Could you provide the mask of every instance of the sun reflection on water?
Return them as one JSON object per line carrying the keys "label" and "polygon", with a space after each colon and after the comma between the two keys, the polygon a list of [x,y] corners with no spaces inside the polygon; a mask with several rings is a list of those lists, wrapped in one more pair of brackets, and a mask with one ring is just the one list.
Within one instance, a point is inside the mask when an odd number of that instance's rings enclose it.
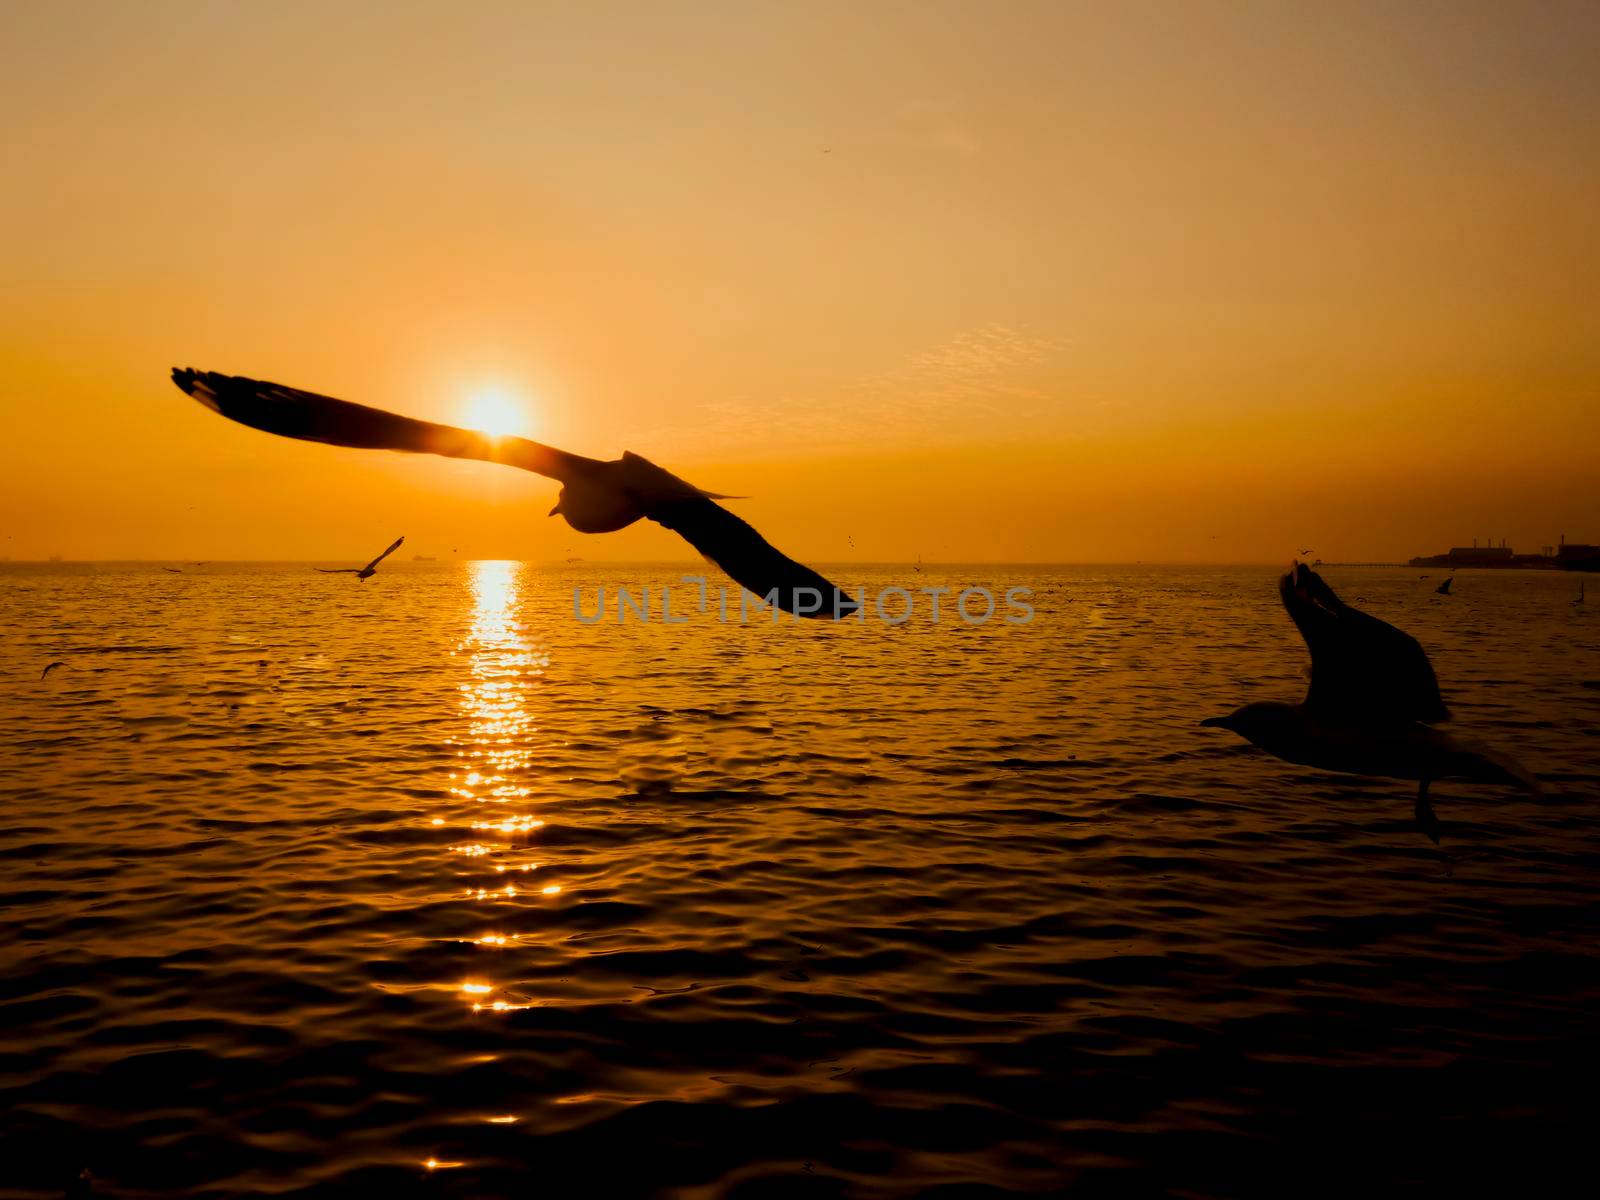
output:
{"label": "sun reflection on water", "polygon": [[[537,801],[533,781],[538,777],[539,731],[528,700],[548,664],[548,657],[530,641],[518,617],[521,563],[486,561],[472,564],[469,580],[473,605],[471,627],[456,652],[466,660],[466,674],[460,686],[460,704],[467,725],[449,781],[449,792],[463,802],[474,804],[519,804],[511,814],[449,822],[452,826],[470,828],[472,839],[447,846],[449,854],[460,856],[467,883],[461,897],[468,902],[503,905],[508,914],[518,913],[536,897],[557,895],[560,885],[545,885],[535,893],[524,893],[503,878],[506,872],[536,872],[540,863],[528,860],[528,843],[546,823],[523,807]],[[508,997],[499,984],[484,980],[470,980],[453,986],[472,1013],[509,1012],[532,1007],[513,991]],[[504,929],[467,940],[487,950],[503,950],[525,935]]]}
{"label": "sun reflection on water", "polygon": [[470,744],[462,750],[463,768],[452,780],[451,792],[464,799],[493,804],[524,800],[532,794],[524,776],[534,757],[533,735],[538,731],[524,701],[529,680],[542,676],[549,659],[529,644],[516,613],[520,564],[506,561],[483,561],[472,564],[471,586],[474,603],[473,621],[466,647],[470,655],[469,679],[461,685],[463,705],[469,719]]}

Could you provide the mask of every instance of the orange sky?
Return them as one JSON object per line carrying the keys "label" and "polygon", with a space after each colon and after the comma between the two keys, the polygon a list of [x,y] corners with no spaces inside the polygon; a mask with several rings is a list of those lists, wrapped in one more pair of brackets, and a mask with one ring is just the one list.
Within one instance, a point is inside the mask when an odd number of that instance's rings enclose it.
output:
{"label": "orange sky", "polygon": [[709,489],[752,496],[735,507],[783,549],[808,560],[1283,560],[1304,546],[1329,559],[1393,559],[1494,535],[1529,551],[1559,536],[1600,542],[1600,127],[1600,5],[1158,4],[728,4],[8,5],[0,15],[5,186],[0,191],[0,553],[10,557],[363,558],[401,532],[417,554],[665,559],[693,553],[654,525],[589,539],[546,517],[556,485],[503,468],[295,444],[229,425],[183,397],[165,378],[174,364],[253,375],[437,419],[458,420],[485,388],[519,398],[532,435],[596,457],[633,449]]}

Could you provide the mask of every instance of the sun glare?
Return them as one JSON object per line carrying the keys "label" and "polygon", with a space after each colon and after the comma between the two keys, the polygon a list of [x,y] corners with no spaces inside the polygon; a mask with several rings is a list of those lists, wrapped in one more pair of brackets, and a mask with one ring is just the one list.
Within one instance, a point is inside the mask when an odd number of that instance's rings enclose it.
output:
{"label": "sun glare", "polygon": [[528,416],[523,405],[509,393],[499,390],[483,390],[470,397],[464,410],[464,422],[468,427],[496,437],[514,434],[525,435],[528,431]]}

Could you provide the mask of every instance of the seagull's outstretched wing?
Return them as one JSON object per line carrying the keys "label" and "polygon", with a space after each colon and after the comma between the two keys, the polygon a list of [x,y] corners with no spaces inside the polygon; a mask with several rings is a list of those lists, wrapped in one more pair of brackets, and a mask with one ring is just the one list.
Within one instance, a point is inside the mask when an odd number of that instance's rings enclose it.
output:
{"label": "seagull's outstretched wing", "polygon": [[1280,580],[1280,595],[1288,612],[1305,639],[1312,658],[1311,684],[1306,701],[1308,708],[1359,720],[1391,719],[1433,722],[1449,718],[1433,669],[1418,641],[1387,623],[1343,603],[1317,573],[1299,562]]}
{"label": "seagull's outstretched wing", "polygon": [[312,568],[320,573],[360,573],[361,569],[356,568],[338,569]]}
{"label": "seagull's outstretched wing", "polygon": [[370,571],[402,545],[405,537],[401,536],[395,540],[392,544],[379,555],[369,562],[361,571]]}
{"label": "seagull's outstretched wing", "polygon": [[647,514],[650,519],[677,533],[746,589],[762,597],[774,596],[778,607],[805,617],[841,618],[857,611],[859,603],[813,570],[781,554],[747,523],[707,498],[687,498],[653,507]]}
{"label": "seagull's outstretched wing", "polygon": [[[743,521],[716,505],[708,494],[632,454],[612,463],[575,455],[517,437],[492,437],[478,432],[419,420],[269,382],[190,369],[173,369],[172,380],[181,390],[231,420],[280,436],[349,447],[393,449],[510,464],[570,484],[576,482],[622,489],[643,514],[680,534],[739,583],[764,597],[776,591],[779,607],[801,615],[835,617],[855,612],[859,605],[812,570],[780,554]],[[813,592],[820,596],[820,607],[812,610]],[[393,551],[398,541],[369,568]]]}
{"label": "seagull's outstretched wing", "polygon": [[598,462],[518,437],[494,437],[478,432],[406,417],[377,409],[285,386],[244,377],[174,368],[171,376],[178,388],[223,416],[247,426],[286,437],[350,447],[386,449],[482,460],[512,465],[565,482]]}

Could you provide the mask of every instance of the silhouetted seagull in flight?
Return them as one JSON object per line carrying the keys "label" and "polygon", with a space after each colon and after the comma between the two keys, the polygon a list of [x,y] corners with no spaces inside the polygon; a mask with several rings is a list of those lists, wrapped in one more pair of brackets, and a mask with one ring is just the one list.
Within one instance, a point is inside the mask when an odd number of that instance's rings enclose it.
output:
{"label": "silhouetted seagull in flight", "polygon": [[403,536],[398,538],[381,553],[362,568],[335,569],[313,568],[322,573],[352,573],[356,575],[360,583],[375,574],[377,565],[402,545],[404,540]]}
{"label": "silhouetted seagull in flight", "polygon": [[742,586],[798,615],[837,619],[858,610],[858,603],[816,572],[778,552],[749,525],[713,501],[731,498],[704,491],[631,452],[612,462],[588,458],[513,436],[496,436],[415,419],[268,382],[189,369],[173,369],[172,378],[180,389],[227,418],[260,430],[299,439],[352,447],[391,449],[489,461],[515,466],[558,480],[562,485],[552,516],[559,514],[577,531],[587,533],[615,532],[645,517],[677,533]]}
{"label": "silhouetted seagull in flight", "polygon": [[54,669],[67,667],[66,662],[57,660],[47,664],[43,669],[39,678],[41,681]]}
{"label": "silhouetted seagull in flight", "polygon": [[1422,830],[1437,844],[1440,826],[1427,798],[1431,780],[1449,778],[1520,786],[1538,794],[1541,789],[1531,774],[1514,761],[1483,746],[1429,726],[1449,719],[1431,664],[1418,641],[1396,628],[1340,601],[1330,587],[1311,569],[1298,562],[1278,582],[1283,603],[1305,640],[1313,660],[1308,694],[1302,704],[1250,703],[1227,716],[1204,719],[1200,725],[1225,727],[1284,761],[1340,772],[1420,780],[1415,813]]}
{"label": "silhouetted seagull in flight", "polygon": [[1434,589],[1436,594],[1445,595],[1450,595],[1453,578],[1446,578],[1443,582]]}

